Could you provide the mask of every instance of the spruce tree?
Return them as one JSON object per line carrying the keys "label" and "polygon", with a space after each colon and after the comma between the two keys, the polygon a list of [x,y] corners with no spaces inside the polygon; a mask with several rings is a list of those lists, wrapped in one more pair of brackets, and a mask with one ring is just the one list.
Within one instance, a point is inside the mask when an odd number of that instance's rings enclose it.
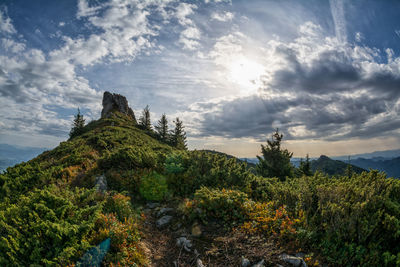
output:
{"label": "spruce tree", "polygon": [[306,176],[310,176],[312,175],[311,164],[308,153],[304,162],[302,158],[301,160],[299,168],[301,172],[301,174]]}
{"label": "spruce tree", "polygon": [[155,128],[157,132],[160,137],[161,140],[165,142],[168,141],[169,134],[168,133],[168,121],[165,114],[163,114],[155,127]]}
{"label": "spruce tree", "polygon": [[259,175],[266,177],[276,177],[283,181],[288,177],[293,177],[293,167],[290,162],[290,160],[293,154],[286,149],[281,149],[281,143],[284,135],[279,133],[278,128],[273,135],[271,140],[267,140],[267,146],[261,145],[262,157],[257,156],[259,162],[256,167],[256,170]]}
{"label": "spruce tree", "polygon": [[172,133],[171,141],[173,146],[177,147],[176,148],[185,150],[187,149],[186,138],[186,133],[184,130],[183,122],[178,118],[176,118],[175,122],[174,120],[175,127],[174,131]]}
{"label": "spruce tree", "polygon": [[148,105],[143,109],[142,114],[142,115],[139,119],[139,124],[142,129],[150,131],[152,130],[150,116],[150,110]]}
{"label": "spruce tree", "polygon": [[85,118],[84,120],[82,113],[81,115],[80,110],[78,107],[78,111],[77,114],[76,114],[73,122],[73,126],[69,134],[70,136],[70,138],[72,138],[79,135],[83,133],[83,129],[85,124]]}

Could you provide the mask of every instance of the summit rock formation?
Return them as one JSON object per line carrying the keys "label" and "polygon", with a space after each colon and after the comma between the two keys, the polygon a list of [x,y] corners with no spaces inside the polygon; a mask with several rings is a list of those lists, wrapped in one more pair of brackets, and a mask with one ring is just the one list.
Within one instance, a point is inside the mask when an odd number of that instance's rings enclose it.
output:
{"label": "summit rock formation", "polygon": [[129,116],[136,122],[136,119],[133,111],[129,106],[126,97],[119,94],[107,92],[104,92],[102,103],[103,107],[101,114],[101,118],[106,118],[110,116],[112,112],[116,111],[120,112]]}

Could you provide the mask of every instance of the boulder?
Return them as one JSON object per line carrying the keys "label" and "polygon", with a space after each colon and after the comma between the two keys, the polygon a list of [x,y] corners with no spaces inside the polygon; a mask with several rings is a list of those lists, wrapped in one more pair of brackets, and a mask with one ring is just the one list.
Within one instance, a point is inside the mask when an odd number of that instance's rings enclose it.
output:
{"label": "boulder", "polygon": [[169,215],[166,215],[162,217],[156,221],[156,225],[158,228],[162,228],[168,225],[171,221],[173,217]]}
{"label": "boulder", "polygon": [[166,214],[169,214],[175,210],[172,208],[164,207],[166,208],[161,208],[157,213],[157,217],[159,217]]}
{"label": "boulder", "polygon": [[194,223],[191,229],[191,232],[192,236],[196,237],[200,237],[202,233],[201,228],[199,224],[195,223],[195,225]]}
{"label": "boulder", "polygon": [[106,191],[107,189],[107,181],[105,175],[103,174],[104,175],[97,176],[95,179],[95,184],[94,188],[95,187],[97,191],[102,192]]}
{"label": "boulder", "polygon": [[205,267],[205,266],[200,259],[197,259],[196,263],[196,267]]}
{"label": "boulder", "polygon": [[177,238],[176,244],[178,247],[182,247],[185,251],[190,252],[191,250],[192,244],[190,240],[189,240],[185,237],[181,237]]}
{"label": "boulder", "polygon": [[283,254],[279,256],[280,259],[289,264],[290,264],[295,267],[307,267],[307,265],[301,257],[298,257],[286,254]]}
{"label": "boulder", "polygon": [[242,257],[241,263],[241,267],[250,267],[251,263],[250,262],[247,258]]}
{"label": "boulder", "polygon": [[129,107],[127,99],[123,96],[119,94],[113,94],[107,91],[105,93],[104,91],[103,99],[102,103],[103,107],[101,114],[101,118],[105,118],[110,117],[111,114],[115,111],[116,111],[120,112],[129,116],[136,122],[136,119],[134,113],[130,107]]}

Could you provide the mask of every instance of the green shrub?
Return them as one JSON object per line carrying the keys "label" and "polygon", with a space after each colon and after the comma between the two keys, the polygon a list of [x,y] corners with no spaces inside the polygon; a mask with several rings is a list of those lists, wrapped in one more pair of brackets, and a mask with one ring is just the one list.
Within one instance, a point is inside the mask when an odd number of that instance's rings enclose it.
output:
{"label": "green shrub", "polygon": [[117,194],[108,195],[103,209],[104,213],[113,213],[117,216],[118,220],[122,222],[126,219],[136,215],[133,211],[132,206],[130,202],[130,197],[124,195],[119,193],[115,193]]}
{"label": "green shrub", "polygon": [[8,206],[0,206],[0,227],[1,231],[0,246],[0,266],[27,266],[34,265],[39,266],[56,265],[65,266],[77,260],[91,245],[89,241],[93,233],[95,222],[99,216],[102,208],[102,200],[93,190],[61,188],[52,185],[41,190],[37,189],[24,196],[20,197],[16,204]]}
{"label": "green shrub", "polygon": [[160,201],[166,199],[169,195],[168,187],[167,183],[167,179],[163,176],[154,171],[142,177],[140,184],[139,191],[141,196],[147,200],[158,201]]}
{"label": "green shrub", "polygon": [[221,220],[227,225],[234,225],[243,222],[246,216],[246,210],[250,204],[249,200],[246,194],[237,190],[215,189],[203,187],[196,191],[193,202],[186,203],[189,212],[195,212],[201,209],[201,212],[196,215],[206,223],[209,217],[210,218]]}
{"label": "green shrub", "polygon": [[183,173],[185,169],[184,162],[184,157],[182,153],[174,153],[167,156],[167,157],[164,164],[164,167],[167,174],[179,174]]}
{"label": "green shrub", "polygon": [[245,188],[253,175],[246,169],[246,165],[243,163],[239,163],[233,158],[229,159],[223,155],[202,151],[192,151],[185,154],[181,154],[169,156],[166,163],[164,164],[166,172],[168,176],[168,181],[171,191],[180,196],[192,196],[196,190],[203,186],[213,188],[224,188],[241,189]]}

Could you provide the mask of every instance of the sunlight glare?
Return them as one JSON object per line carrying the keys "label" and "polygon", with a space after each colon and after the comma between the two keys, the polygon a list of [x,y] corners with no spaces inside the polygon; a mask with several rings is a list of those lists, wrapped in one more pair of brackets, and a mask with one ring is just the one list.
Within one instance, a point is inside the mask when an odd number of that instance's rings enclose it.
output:
{"label": "sunlight glare", "polygon": [[230,64],[228,68],[229,74],[229,80],[241,86],[241,92],[247,94],[252,94],[256,93],[258,89],[261,85],[261,77],[266,69],[262,65],[243,56],[233,60]]}

